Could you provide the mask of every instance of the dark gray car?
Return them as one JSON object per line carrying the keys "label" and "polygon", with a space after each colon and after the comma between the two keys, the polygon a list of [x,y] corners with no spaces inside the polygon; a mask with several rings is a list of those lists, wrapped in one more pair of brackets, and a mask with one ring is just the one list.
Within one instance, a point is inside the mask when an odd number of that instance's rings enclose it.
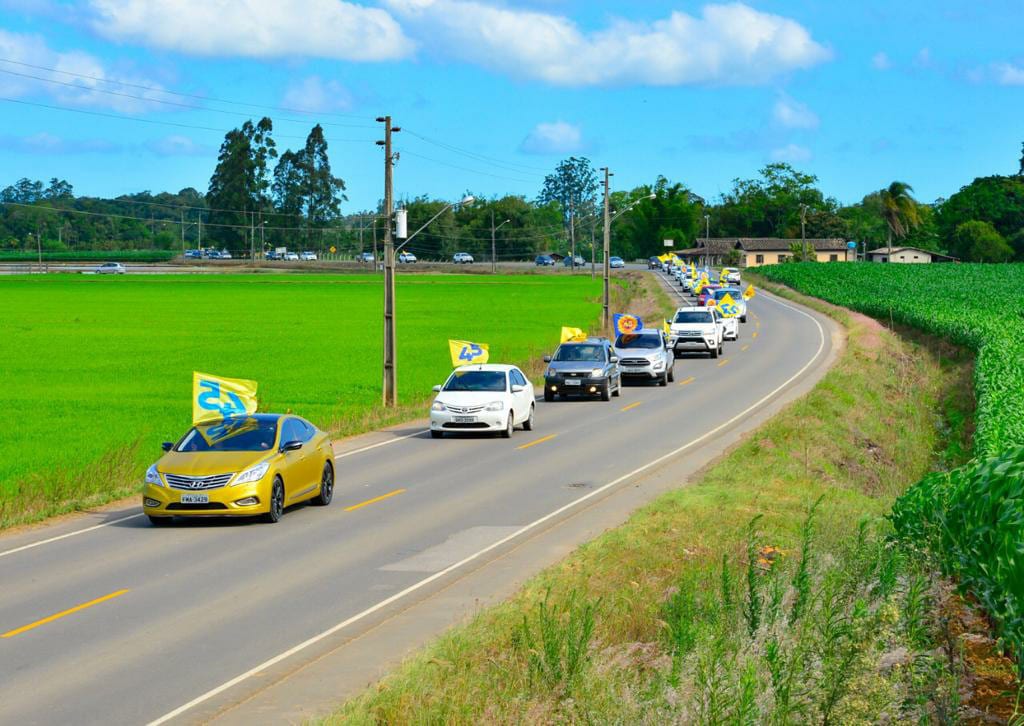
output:
{"label": "dark gray car", "polygon": [[602,338],[593,338],[582,341],[563,342],[552,356],[545,356],[544,361],[549,364],[545,372],[544,401],[553,401],[556,395],[561,397],[576,396],[588,397],[598,396],[605,401],[621,394],[621,375],[618,365],[618,359],[609,340]]}

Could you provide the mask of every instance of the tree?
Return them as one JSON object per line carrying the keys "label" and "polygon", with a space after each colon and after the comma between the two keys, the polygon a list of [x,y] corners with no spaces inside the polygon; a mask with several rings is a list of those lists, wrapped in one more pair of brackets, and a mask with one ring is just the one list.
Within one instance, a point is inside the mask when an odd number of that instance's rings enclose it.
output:
{"label": "tree", "polygon": [[[653,186],[643,185],[635,188],[629,192],[617,192],[612,195],[612,205],[615,210],[623,210],[636,200],[640,200],[632,209],[617,220],[613,228],[613,241],[616,254],[627,259],[633,259],[661,254],[665,251],[662,240],[671,239],[681,248],[692,246],[697,236],[704,233],[704,201],[681,183],[673,183],[659,175]],[[654,193],[654,199],[648,198]]]}
{"label": "tree", "polygon": [[599,186],[596,172],[588,159],[581,157],[571,157],[557,164],[555,172],[546,176],[537,202],[542,205],[552,202],[560,203],[564,227],[568,231],[578,218],[597,213],[596,194]]}
{"label": "tree", "polygon": [[1024,178],[1008,176],[989,176],[975,179],[972,183],[962,188],[939,206],[936,218],[940,239],[952,247],[952,238],[960,224],[971,221],[988,221],[1003,237],[1009,237],[1024,227]]}
{"label": "tree", "polygon": [[964,259],[977,262],[1006,262],[1013,258],[1015,252],[994,227],[988,222],[975,220],[963,223],[957,229],[954,236],[954,254]]}
{"label": "tree", "polygon": [[800,242],[795,242],[790,244],[790,252],[789,261],[794,262],[817,262],[817,251],[811,246],[807,244],[805,252],[805,246]]}
{"label": "tree", "polygon": [[65,180],[60,180],[52,177],[46,190],[42,194],[42,198],[52,201],[59,200],[74,199],[73,186]]}
{"label": "tree", "polygon": [[245,228],[254,226],[256,213],[270,208],[268,166],[269,160],[277,157],[276,145],[271,137],[272,121],[265,116],[255,125],[249,119],[238,129],[233,129],[227,133],[221,146],[217,165],[210,180],[207,202],[211,210],[210,221],[211,225],[210,236],[237,250],[245,246]]}
{"label": "tree", "polygon": [[1021,158],[1019,164],[1019,170],[1017,176],[1023,178],[1024,178],[1024,142],[1022,142],[1022,147]]}
{"label": "tree", "polygon": [[339,216],[341,201],[348,199],[344,194],[345,184],[343,180],[332,175],[328,154],[328,146],[321,127],[318,123],[310,132],[307,138],[305,147],[301,153],[300,166],[303,176],[303,198],[307,220],[307,228],[322,228]]}
{"label": "tree", "polygon": [[913,188],[908,184],[894,180],[887,188],[879,191],[880,214],[887,227],[887,246],[889,255],[891,255],[893,235],[899,238],[905,237],[912,228],[916,227],[920,220],[917,203],[911,195]]}
{"label": "tree", "polygon": [[838,204],[834,199],[826,197],[816,186],[818,180],[816,176],[803,173],[784,163],[772,163],[761,169],[757,179],[734,179],[732,191],[723,195],[720,204],[714,207],[711,213],[718,236],[794,238],[800,236],[800,210],[803,205],[809,206],[808,225],[813,237],[815,233],[825,236],[827,231],[842,225],[842,220],[837,218]]}

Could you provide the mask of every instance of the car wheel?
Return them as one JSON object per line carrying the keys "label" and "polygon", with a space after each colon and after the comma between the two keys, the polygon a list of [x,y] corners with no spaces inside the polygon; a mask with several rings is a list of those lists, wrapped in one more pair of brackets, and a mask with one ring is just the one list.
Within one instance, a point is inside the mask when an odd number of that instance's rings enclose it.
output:
{"label": "car wheel", "polygon": [[263,521],[269,523],[277,523],[283,515],[284,505],[284,494],[285,494],[283,482],[279,476],[274,479],[271,490],[269,505],[269,510],[263,516]]}
{"label": "car wheel", "polygon": [[611,397],[611,381],[609,380],[601,390],[601,401],[610,401]]}
{"label": "car wheel", "polygon": [[443,437],[443,432],[438,430],[431,430],[430,433],[432,438],[435,439],[439,439]]}
{"label": "car wheel", "polygon": [[718,355],[722,355],[724,350],[724,340],[723,342],[719,344],[718,353]]}
{"label": "car wheel", "polygon": [[534,426],[535,406],[531,404],[528,417],[523,423],[523,431],[530,431],[534,430]]}
{"label": "car wheel", "polygon": [[167,517],[159,516],[147,515],[150,522],[153,526],[158,527],[165,527],[170,526],[173,522],[173,517]]}
{"label": "car wheel", "polygon": [[667,372],[667,382],[674,382],[674,366],[671,366]]}
{"label": "car wheel", "polygon": [[502,438],[511,438],[513,433],[514,427],[514,422],[513,415],[510,411],[505,429],[501,433]]}
{"label": "car wheel", "polygon": [[330,504],[333,498],[334,480],[334,469],[330,462],[325,462],[321,480],[320,492],[312,501],[314,505],[321,506],[326,506]]}
{"label": "car wheel", "polygon": [[617,384],[612,394],[614,397],[619,397],[621,393],[622,384],[621,375]]}
{"label": "car wheel", "polygon": [[555,398],[554,393],[548,390],[545,390],[544,397],[545,402],[553,402]]}
{"label": "car wheel", "polygon": [[740,322],[745,324],[747,321],[747,317],[748,316],[744,315],[740,317]]}
{"label": "car wheel", "polygon": [[664,387],[668,385],[669,379],[667,371],[659,378],[658,383],[659,387]]}
{"label": "car wheel", "polygon": [[718,358],[721,350],[721,346],[718,346],[720,347],[711,350],[710,353],[710,358],[714,359]]}

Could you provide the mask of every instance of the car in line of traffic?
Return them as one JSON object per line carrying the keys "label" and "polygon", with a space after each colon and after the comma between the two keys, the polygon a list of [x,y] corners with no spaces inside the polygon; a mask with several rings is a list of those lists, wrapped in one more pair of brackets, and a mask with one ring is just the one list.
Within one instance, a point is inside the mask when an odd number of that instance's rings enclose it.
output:
{"label": "car in line of traffic", "polygon": [[571,396],[598,397],[605,401],[621,394],[622,383],[621,372],[618,366],[619,360],[610,341],[605,338],[589,338],[583,341],[572,341],[561,343],[553,355],[544,355],[544,362],[548,365],[544,374],[544,401],[553,402],[556,396],[566,398]]}
{"label": "car in line of traffic", "polygon": [[94,269],[95,274],[126,274],[127,270],[123,264],[118,262],[105,262]]}

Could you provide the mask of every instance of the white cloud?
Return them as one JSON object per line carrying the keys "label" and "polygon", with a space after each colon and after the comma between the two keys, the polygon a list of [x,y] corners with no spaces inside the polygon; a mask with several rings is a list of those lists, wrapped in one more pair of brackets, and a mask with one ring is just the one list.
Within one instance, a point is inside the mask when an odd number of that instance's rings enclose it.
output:
{"label": "white cloud", "polygon": [[[0,94],[15,98],[44,95],[62,104],[78,106],[107,108],[123,112],[140,112],[155,105],[148,100],[159,96],[159,86],[137,75],[113,72],[94,56],[80,51],[59,52],[49,48],[44,39],[38,35],[11,33],[0,28],[0,57],[15,63],[0,63],[0,67],[9,72],[0,74]],[[152,87],[151,91],[116,86],[118,81]],[[122,96],[99,92],[95,89],[127,94]],[[29,67],[18,63],[53,69],[58,72]]]}
{"label": "white cloud", "polygon": [[278,57],[287,56],[318,57],[355,61],[377,61],[401,58],[411,54],[413,47],[391,14],[379,8],[371,8],[340,0],[306,0],[301,3],[241,0],[89,0],[94,15],[93,28],[109,39],[135,41],[147,45],[195,55],[216,56]]}
{"label": "white cloud", "polygon": [[880,51],[873,56],[872,61],[872,66],[877,70],[889,70],[892,66],[892,62],[888,54],[883,51]]}
{"label": "white cloud", "polygon": [[995,75],[996,82],[1001,85],[1012,86],[1024,85],[1024,66],[1019,66],[1009,63],[1004,62],[992,64],[992,69]]}
{"label": "white cloud", "polygon": [[310,112],[320,112],[349,111],[353,107],[354,101],[351,93],[339,82],[332,80],[325,82],[318,76],[314,75],[305,78],[290,86],[284,94],[281,105],[286,108]]}
{"label": "white cloud", "polygon": [[776,123],[784,128],[797,129],[815,129],[819,126],[820,118],[808,106],[787,96],[781,96],[776,102],[773,111],[773,117]]}
{"label": "white cloud", "polygon": [[791,71],[810,67],[829,59],[832,52],[814,40],[805,28],[791,19],[762,12],[741,3],[704,5],[700,17],[677,11],[652,23],[613,20],[604,30],[584,33],[572,19],[550,13],[495,6],[479,0],[383,0],[386,4],[430,50],[516,76],[564,86],[585,86],[639,83],[650,85],[717,84],[759,84]]}
{"label": "white cloud", "polygon": [[930,48],[926,47],[920,49],[916,55],[914,60],[914,64],[917,68],[926,69],[933,67],[934,63]]}
{"label": "white cloud", "polygon": [[771,153],[771,158],[773,161],[793,163],[800,163],[810,161],[813,157],[811,150],[806,147],[791,143],[786,146],[774,149]]}
{"label": "white cloud", "polygon": [[4,135],[0,136],[0,147],[7,150],[35,155],[58,155],[65,156],[71,154],[94,153],[107,153],[122,150],[120,145],[101,139],[86,139],[70,140],[45,132],[40,132],[26,136],[18,136]]}
{"label": "white cloud", "polygon": [[173,134],[147,142],[145,146],[148,150],[160,156],[170,157],[175,156],[201,156],[212,155],[216,153],[216,148],[205,145],[199,144],[189,137],[177,134]]}
{"label": "white cloud", "polygon": [[527,153],[543,155],[550,154],[569,154],[581,151],[584,146],[582,132],[579,126],[562,121],[545,123],[538,123],[521,144],[521,150]]}

